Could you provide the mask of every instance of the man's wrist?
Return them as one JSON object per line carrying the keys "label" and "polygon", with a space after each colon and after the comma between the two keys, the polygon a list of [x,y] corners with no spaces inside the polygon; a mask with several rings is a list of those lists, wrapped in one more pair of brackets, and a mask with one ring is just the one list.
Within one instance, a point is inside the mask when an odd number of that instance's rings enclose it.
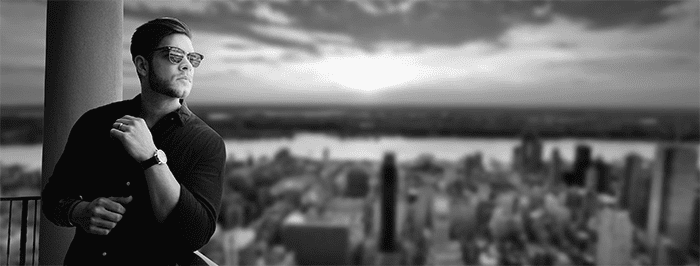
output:
{"label": "man's wrist", "polygon": [[74,217],[73,213],[78,205],[83,201],[81,200],[77,200],[73,203],[72,203],[68,213],[68,222],[70,226],[76,226],[76,223],[73,222],[73,217]]}
{"label": "man's wrist", "polygon": [[155,165],[159,165],[166,164],[167,162],[167,157],[163,151],[159,149],[156,149],[152,156],[148,159],[140,162],[141,165],[144,171]]}
{"label": "man's wrist", "polygon": [[141,158],[137,158],[138,163],[139,162],[143,162],[153,157],[153,156],[157,150],[157,148],[153,148],[148,150],[150,150],[150,152],[149,153],[143,156],[138,156]]}

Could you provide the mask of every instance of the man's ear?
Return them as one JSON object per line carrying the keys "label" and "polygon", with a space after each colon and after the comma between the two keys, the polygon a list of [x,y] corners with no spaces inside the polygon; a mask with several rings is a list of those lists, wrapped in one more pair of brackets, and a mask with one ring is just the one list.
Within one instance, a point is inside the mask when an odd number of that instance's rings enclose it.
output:
{"label": "man's ear", "polygon": [[145,77],[147,74],[150,66],[148,60],[146,60],[146,58],[141,55],[137,55],[133,60],[136,68],[136,70],[139,76],[141,76]]}

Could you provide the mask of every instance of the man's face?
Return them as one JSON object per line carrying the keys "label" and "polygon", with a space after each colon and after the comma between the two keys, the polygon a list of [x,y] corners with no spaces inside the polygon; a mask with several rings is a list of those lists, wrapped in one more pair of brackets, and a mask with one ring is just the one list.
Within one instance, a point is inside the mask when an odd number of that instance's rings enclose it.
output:
{"label": "man's face", "polygon": [[[184,98],[188,96],[192,87],[194,68],[186,56],[179,63],[174,64],[168,60],[168,49],[153,52],[148,78],[150,88],[155,92],[174,98]],[[186,54],[190,53],[194,51],[191,40],[185,34],[172,34],[164,38],[156,48],[168,46],[176,47],[184,50]]]}

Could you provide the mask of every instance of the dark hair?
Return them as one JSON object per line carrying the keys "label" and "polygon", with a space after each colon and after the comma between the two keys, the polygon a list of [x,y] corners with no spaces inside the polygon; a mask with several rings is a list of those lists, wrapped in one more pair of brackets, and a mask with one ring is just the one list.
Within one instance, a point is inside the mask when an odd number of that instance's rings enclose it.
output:
{"label": "dark hair", "polygon": [[175,18],[169,17],[162,17],[150,21],[138,27],[132,37],[131,42],[130,50],[132,57],[132,59],[139,55],[144,56],[145,58],[150,60],[149,56],[152,50],[156,48],[163,38],[172,34],[183,34],[191,38],[191,34],[189,28],[182,22]]}

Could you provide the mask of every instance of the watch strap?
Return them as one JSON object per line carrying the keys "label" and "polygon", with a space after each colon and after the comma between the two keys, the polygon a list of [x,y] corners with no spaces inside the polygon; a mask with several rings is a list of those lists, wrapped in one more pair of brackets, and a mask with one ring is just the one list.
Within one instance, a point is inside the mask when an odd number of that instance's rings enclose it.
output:
{"label": "watch strap", "polygon": [[160,163],[160,161],[158,157],[158,152],[161,150],[156,150],[151,158],[148,159],[139,163],[141,164],[143,170],[145,170],[151,167],[152,166]]}
{"label": "watch strap", "polygon": [[158,161],[155,155],[150,158],[144,161],[140,162],[142,168],[145,170],[158,163]]}

